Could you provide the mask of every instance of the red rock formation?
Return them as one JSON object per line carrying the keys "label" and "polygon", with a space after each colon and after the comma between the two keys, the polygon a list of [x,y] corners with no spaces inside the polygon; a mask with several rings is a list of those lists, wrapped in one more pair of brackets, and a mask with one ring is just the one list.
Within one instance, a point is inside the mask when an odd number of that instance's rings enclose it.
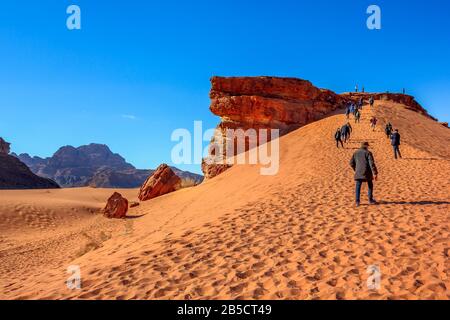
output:
{"label": "red rock formation", "polygon": [[[235,146],[235,139],[231,140],[226,134],[226,129],[256,129],[259,138],[259,129],[278,129],[280,136],[323,117],[332,111],[343,106],[343,99],[332,91],[320,89],[312,85],[309,81],[292,78],[260,77],[241,77],[233,78],[213,77],[211,80],[212,86],[210,94],[211,102],[210,110],[216,115],[221,116],[221,123],[217,126],[216,134],[211,141],[210,156],[203,161],[202,168],[205,178],[211,178],[227,170],[230,166],[222,162],[223,157],[234,156],[229,154],[225,156],[224,151],[217,155],[214,145],[223,145],[221,150],[225,150],[231,141]],[[246,140],[246,151],[250,144]]]}
{"label": "red rock formation", "polygon": [[6,142],[3,138],[0,137],[0,153],[5,154],[9,154],[10,150],[10,143]]}
{"label": "red rock formation", "polygon": [[121,219],[126,217],[126,214],[128,210],[128,200],[123,197],[120,193],[115,192],[108,200],[106,205],[105,207],[102,211],[103,215],[108,218],[112,218]]}
{"label": "red rock formation", "polygon": [[162,163],[157,169],[145,182],[142,186],[139,193],[139,200],[146,201],[168,193],[175,191],[179,189],[181,185],[181,180],[173,171],[168,165]]}
{"label": "red rock formation", "polygon": [[212,87],[210,94],[211,102],[210,110],[216,115],[222,117],[222,123],[231,123],[246,124],[252,127],[259,125],[264,128],[270,127],[288,131],[293,127],[297,128],[328,113],[336,108],[336,104],[342,99],[330,90],[322,90],[313,86],[309,81],[292,78],[254,77],[228,78],[214,77],[211,79]]}

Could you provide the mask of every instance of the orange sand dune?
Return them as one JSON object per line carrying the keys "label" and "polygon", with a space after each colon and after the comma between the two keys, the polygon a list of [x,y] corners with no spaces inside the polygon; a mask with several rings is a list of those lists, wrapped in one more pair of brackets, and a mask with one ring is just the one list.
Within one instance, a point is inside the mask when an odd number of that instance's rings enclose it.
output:
{"label": "orange sand dune", "polygon": [[[18,204],[36,201],[28,191],[0,192],[0,218],[8,217],[8,222],[1,225],[2,236],[0,244],[1,298],[14,299],[342,299],[448,299],[450,295],[449,263],[450,163],[450,131],[433,121],[397,105],[383,102],[376,105],[374,113],[382,120],[389,118],[395,127],[399,127],[403,136],[402,151],[405,159],[394,161],[390,145],[382,130],[370,131],[368,122],[372,113],[367,106],[364,111],[361,124],[354,125],[354,134],[346,149],[336,149],[333,139],[334,131],[346,121],[344,115],[334,115],[304,127],[280,139],[280,170],[277,176],[260,176],[258,165],[235,166],[221,175],[196,187],[179,191],[142,204],[130,211],[135,218],[120,221],[111,221],[87,212],[86,208],[100,207],[111,191],[86,189],[67,192],[65,200],[55,193],[33,195],[41,205],[33,204],[23,219],[18,218]],[[380,174],[374,193],[381,205],[355,208],[353,204],[353,174],[348,163],[353,151],[365,139],[371,143]],[[82,289],[69,290],[65,284],[68,265],[80,265],[82,280]],[[368,290],[366,283],[368,277],[367,268],[372,265],[379,266],[381,273],[381,287],[377,290]],[[67,209],[75,204],[84,210],[74,213]],[[91,246],[83,234],[91,234]]]}

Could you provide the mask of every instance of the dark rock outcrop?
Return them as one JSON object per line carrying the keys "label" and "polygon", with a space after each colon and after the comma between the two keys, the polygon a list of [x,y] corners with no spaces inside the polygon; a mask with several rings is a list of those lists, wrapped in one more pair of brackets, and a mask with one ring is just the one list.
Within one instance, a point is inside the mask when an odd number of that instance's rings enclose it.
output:
{"label": "dark rock outcrop", "polygon": [[139,201],[146,201],[160,196],[177,190],[181,187],[181,180],[168,165],[162,163],[157,169],[145,182],[142,186],[139,193]]}
{"label": "dark rock outcrop", "polygon": [[58,184],[50,179],[40,177],[34,174],[27,166],[14,156],[8,154],[9,152],[9,144],[0,138],[0,143],[2,143],[4,152],[0,152],[0,189],[50,189],[59,188]]}
{"label": "dark rock outcrop", "polygon": [[106,205],[104,209],[102,211],[103,215],[108,218],[121,219],[125,218],[128,210],[128,200],[125,198],[119,193],[115,192],[108,200]]}
{"label": "dark rock outcrop", "polygon": [[0,137],[0,153],[3,154],[9,154],[10,150],[10,143],[6,142],[3,138]]}

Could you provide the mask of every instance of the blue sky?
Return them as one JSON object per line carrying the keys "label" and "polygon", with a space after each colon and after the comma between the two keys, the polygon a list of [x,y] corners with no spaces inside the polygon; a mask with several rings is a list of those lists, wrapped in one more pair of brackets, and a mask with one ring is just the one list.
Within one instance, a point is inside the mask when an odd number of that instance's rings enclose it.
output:
{"label": "blue sky", "polygon": [[[316,85],[339,92],[351,90],[357,82],[369,91],[401,91],[404,86],[433,115],[443,121],[450,121],[450,2],[446,0],[408,1],[320,0],[236,1],[156,1],[54,0],[28,1],[6,0],[1,3],[0,20],[0,135],[10,141],[15,152],[48,157],[62,145],[77,146],[93,142],[104,143],[139,168],[153,168],[163,162],[170,163],[170,152],[175,143],[170,141],[171,132],[177,128],[192,129],[194,120],[202,120],[205,129],[214,127],[220,120],[209,112],[209,78],[213,75],[233,76],[256,75],[292,76],[310,80]],[[371,4],[380,5],[382,12],[382,30],[371,31],[366,28],[366,9]],[[66,28],[66,8],[71,4],[79,5],[82,12],[82,30],[70,31]],[[184,165],[179,168],[200,172],[199,165]]]}

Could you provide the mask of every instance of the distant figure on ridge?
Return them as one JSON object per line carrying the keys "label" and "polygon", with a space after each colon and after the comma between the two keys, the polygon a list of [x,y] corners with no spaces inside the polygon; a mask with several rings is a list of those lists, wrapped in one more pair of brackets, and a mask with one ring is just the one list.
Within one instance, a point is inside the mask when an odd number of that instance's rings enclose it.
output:
{"label": "distant figure on ridge", "polygon": [[360,203],[360,197],[361,187],[363,182],[367,182],[368,186],[368,195],[370,204],[377,204],[373,197],[373,180],[377,180],[378,172],[376,167],[374,158],[372,153],[368,149],[369,145],[368,141],[361,144],[361,148],[354,153],[350,161],[350,165],[355,172],[354,178],[356,182],[355,198],[356,202],[356,206],[359,207]]}
{"label": "distant figure on ridge", "polygon": [[375,131],[377,122],[379,120],[375,117],[372,117],[370,120],[371,127],[373,130],[374,131]]}
{"label": "distant figure on ridge", "polygon": [[404,87],[402,91],[405,96],[406,92],[406,91]]}
{"label": "distant figure on ridge", "polygon": [[355,92],[358,93],[358,86],[356,83],[355,88]]}
{"label": "distant figure on ridge", "polygon": [[335,134],[335,138],[336,144],[338,149],[339,147],[339,142],[341,145],[343,149],[344,147],[343,142],[341,136],[342,136],[341,132],[341,128],[338,128]]}
{"label": "distant figure on ridge", "polygon": [[386,135],[388,139],[390,139],[392,132],[393,128],[391,123],[389,121],[386,125],[385,130]]}
{"label": "distant figure on ridge", "polygon": [[394,133],[391,136],[391,145],[393,146],[394,154],[395,159],[398,159],[398,157],[402,158],[402,156],[399,147],[401,143],[400,140],[400,136],[399,131],[397,128]]}
{"label": "distant figure on ridge", "polygon": [[371,107],[375,106],[374,105],[374,98],[372,95],[369,100],[370,106]]}

